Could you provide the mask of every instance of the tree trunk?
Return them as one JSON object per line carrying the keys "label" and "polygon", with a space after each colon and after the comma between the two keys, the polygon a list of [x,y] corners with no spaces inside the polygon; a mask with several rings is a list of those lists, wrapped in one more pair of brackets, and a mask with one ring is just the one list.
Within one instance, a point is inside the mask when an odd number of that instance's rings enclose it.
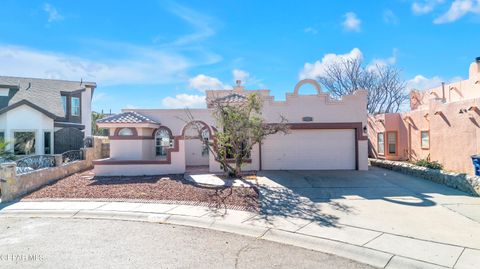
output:
{"label": "tree trunk", "polygon": [[241,157],[237,157],[235,161],[235,167],[234,176],[237,178],[241,178],[241,173],[242,159]]}

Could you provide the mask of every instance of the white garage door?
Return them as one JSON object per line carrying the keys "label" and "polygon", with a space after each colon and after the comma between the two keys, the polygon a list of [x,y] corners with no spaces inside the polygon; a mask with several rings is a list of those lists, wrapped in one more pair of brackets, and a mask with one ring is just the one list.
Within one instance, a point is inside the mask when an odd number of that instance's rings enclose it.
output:
{"label": "white garage door", "polygon": [[291,130],[289,134],[277,134],[267,137],[262,145],[262,170],[326,170],[355,169],[356,165],[355,150],[355,133],[354,129],[324,129],[320,130]]}

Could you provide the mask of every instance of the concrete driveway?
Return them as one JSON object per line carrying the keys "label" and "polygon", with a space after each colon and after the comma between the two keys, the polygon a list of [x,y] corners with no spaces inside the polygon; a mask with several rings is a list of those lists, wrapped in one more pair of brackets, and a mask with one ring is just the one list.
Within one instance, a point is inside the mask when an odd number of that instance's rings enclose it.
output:
{"label": "concrete driveway", "polygon": [[269,223],[273,226],[302,234],[312,235],[375,249],[446,267],[467,268],[467,265],[457,264],[461,255],[461,262],[480,264],[480,198],[425,180],[370,166],[370,171],[266,171],[259,173],[259,181],[261,197],[261,215],[252,221]]}

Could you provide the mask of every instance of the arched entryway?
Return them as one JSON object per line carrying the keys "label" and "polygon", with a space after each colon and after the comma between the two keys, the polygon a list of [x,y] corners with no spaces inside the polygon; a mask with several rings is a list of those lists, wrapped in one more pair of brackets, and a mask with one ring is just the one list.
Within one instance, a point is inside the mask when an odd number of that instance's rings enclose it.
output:
{"label": "arched entryway", "polygon": [[209,126],[203,122],[197,121],[195,122],[191,122],[185,126],[182,133],[185,144],[185,157],[186,171],[189,172],[209,172],[209,151],[206,143],[211,139],[211,132]]}

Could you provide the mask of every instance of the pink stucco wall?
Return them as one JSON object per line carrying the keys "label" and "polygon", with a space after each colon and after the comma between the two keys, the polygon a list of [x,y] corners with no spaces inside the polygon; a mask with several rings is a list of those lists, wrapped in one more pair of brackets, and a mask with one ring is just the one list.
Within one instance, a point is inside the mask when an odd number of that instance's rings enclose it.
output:
{"label": "pink stucco wall", "polygon": [[[429,157],[432,161],[439,161],[448,170],[473,174],[473,167],[470,156],[480,152],[480,63],[471,63],[470,68],[469,79],[446,85],[447,93],[449,88],[456,87],[454,95],[453,89],[450,96],[446,95],[445,101],[441,98],[431,97],[431,91],[441,95],[442,88],[438,87],[415,95],[423,98],[420,104],[416,104],[410,112],[388,114],[370,115],[368,121],[369,128],[368,132],[370,148],[369,155],[372,157],[391,160],[417,160]],[[399,156],[378,156],[377,133],[388,131],[399,131],[398,148]],[[421,131],[429,131],[430,143],[428,148],[421,148]]]}
{"label": "pink stucco wall", "polygon": [[[360,129],[367,124],[367,113],[366,108],[367,92],[363,90],[358,91],[351,95],[344,97],[340,100],[334,100],[326,93],[322,92],[318,83],[308,80],[299,83],[294,90],[286,95],[285,101],[278,101],[269,95],[269,90],[257,90],[264,100],[262,115],[267,123],[279,122],[282,116],[286,117],[289,123],[321,123],[325,124],[334,123],[360,123]],[[142,173],[158,173],[162,170],[171,173],[183,173],[187,164],[186,159],[185,140],[180,139],[177,151],[171,153],[172,159],[171,164],[153,165],[149,164],[123,165],[107,165],[95,164],[95,172],[103,174],[121,174],[135,165],[135,168],[124,173],[130,174],[142,171]],[[136,140],[114,140],[110,141],[111,153],[111,160],[132,160],[136,161],[149,160],[155,160],[153,143],[152,139]],[[174,137],[181,137],[188,120],[187,110],[183,109],[135,109],[127,111],[135,111],[169,128]],[[212,109],[190,109],[189,111],[195,120],[201,121],[208,125],[211,131],[217,127],[212,114]],[[367,141],[363,135],[363,140],[358,140],[357,156],[345,156],[351,159],[358,158],[358,169],[363,170],[368,170],[367,147]],[[251,153],[251,162],[245,165],[244,170],[260,170],[260,147],[256,146]],[[207,91],[207,98],[216,97],[235,92],[245,95],[253,92],[238,86],[232,90],[226,91]],[[298,89],[305,83],[313,83],[318,90],[318,94],[302,95],[298,93]],[[135,127],[139,136],[151,136],[155,129],[151,127]],[[211,172],[221,172],[220,166],[210,154],[208,165]],[[126,127],[124,123],[115,126],[109,125],[112,134],[116,128]],[[322,163],[323,167],[337,167],[334,159],[331,163]],[[310,140],[294,141],[296,143],[316,143],[315,139]],[[312,117],[312,122],[304,122],[303,117]],[[316,154],[330,154],[327,150]],[[354,148],[345,154],[356,152]],[[300,162],[301,158],[291,160]],[[358,135],[353,132],[355,140]]]}

